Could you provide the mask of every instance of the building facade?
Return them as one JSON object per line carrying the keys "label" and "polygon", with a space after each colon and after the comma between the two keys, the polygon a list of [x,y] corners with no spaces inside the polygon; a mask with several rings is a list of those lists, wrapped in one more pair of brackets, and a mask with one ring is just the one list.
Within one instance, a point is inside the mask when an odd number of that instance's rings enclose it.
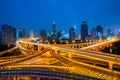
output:
{"label": "building facade", "polygon": [[70,28],[69,33],[70,40],[74,40],[76,37],[76,29],[74,28]]}
{"label": "building facade", "polygon": [[47,34],[45,30],[41,30],[40,32],[40,36],[42,40],[47,40]]}
{"label": "building facade", "polygon": [[52,35],[48,38],[50,42],[51,43],[53,43],[57,42],[57,34],[56,25],[54,21],[53,20],[52,31]]}
{"label": "building facade", "polygon": [[99,25],[97,25],[96,30],[96,35],[97,39],[100,39],[101,38],[102,40],[103,36],[103,28]]}
{"label": "building facade", "polygon": [[88,35],[88,27],[87,22],[83,21],[81,25],[81,38],[84,42],[85,40],[85,39]]}
{"label": "building facade", "polygon": [[2,25],[1,28],[2,32],[1,33],[1,44],[4,45],[9,45],[14,44],[14,43],[16,39],[16,28],[12,27],[8,25]]}
{"label": "building facade", "polygon": [[53,22],[52,31],[53,31],[53,35],[57,35],[56,30],[56,26],[55,22]]}
{"label": "building facade", "polygon": [[62,39],[63,37],[64,39],[64,31],[59,31],[57,35],[57,39],[58,41]]}
{"label": "building facade", "polygon": [[92,28],[90,32],[91,41],[92,40],[96,40],[96,29],[94,28]]}
{"label": "building facade", "polygon": [[18,29],[18,37],[20,38],[24,38],[25,36],[25,30],[24,29],[20,29],[19,31]]}

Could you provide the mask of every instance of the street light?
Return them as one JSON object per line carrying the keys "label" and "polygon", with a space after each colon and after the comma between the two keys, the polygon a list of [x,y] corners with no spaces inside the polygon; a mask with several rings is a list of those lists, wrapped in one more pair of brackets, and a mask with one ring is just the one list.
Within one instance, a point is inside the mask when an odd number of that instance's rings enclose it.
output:
{"label": "street light", "polygon": [[81,39],[81,44],[83,42]]}
{"label": "street light", "polygon": [[40,43],[43,43],[43,40],[41,38]]}
{"label": "street light", "polygon": [[75,40],[72,40],[73,45],[75,42]]}
{"label": "street light", "polygon": [[67,47],[66,48],[68,47],[69,42],[66,40]]}
{"label": "street light", "polygon": [[88,40],[85,41],[88,42]]}
{"label": "street light", "polygon": [[60,40],[60,44],[62,44],[62,40]]}
{"label": "street light", "polygon": [[66,39],[66,44],[68,44],[69,43]]}
{"label": "street light", "polygon": [[56,42],[53,43],[56,44]]}
{"label": "street light", "polygon": [[55,42],[54,38],[53,40],[53,44]]}

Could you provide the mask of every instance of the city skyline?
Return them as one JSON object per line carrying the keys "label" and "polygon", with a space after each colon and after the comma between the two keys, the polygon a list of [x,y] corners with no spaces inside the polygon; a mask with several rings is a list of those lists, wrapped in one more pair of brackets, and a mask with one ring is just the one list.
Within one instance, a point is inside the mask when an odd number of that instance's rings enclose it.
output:
{"label": "city skyline", "polygon": [[116,28],[114,27],[120,28],[120,20],[119,22],[120,16],[120,9],[119,0],[105,0],[107,1],[101,0],[94,0],[90,1],[88,0],[80,1],[82,0],[77,1],[69,0],[71,1],[63,0],[53,0],[49,1],[47,0],[43,1],[35,0],[37,1],[27,0],[11,0],[13,1],[6,0],[2,1],[2,0],[0,2],[0,9],[1,13],[0,17],[0,25],[5,24],[7,24],[15,27],[19,29],[25,29],[28,34],[32,28],[33,32],[39,33],[40,30],[44,29],[48,31],[51,30],[52,32],[52,24],[54,20],[56,23],[57,32],[59,29],[59,31],[64,30],[68,35],[70,27],[76,26],[77,28],[77,34],[80,34],[80,26],[82,21],[86,21],[88,25],[88,29],[90,30],[98,25],[101,25],[104,29],[105,27],[105,31],[110,28],[110,29],[114,30]]}

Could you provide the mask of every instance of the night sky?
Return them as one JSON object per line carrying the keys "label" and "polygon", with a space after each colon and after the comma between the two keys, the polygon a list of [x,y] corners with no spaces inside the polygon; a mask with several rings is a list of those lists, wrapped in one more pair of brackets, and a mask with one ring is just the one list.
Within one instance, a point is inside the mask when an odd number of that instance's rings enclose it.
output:
{"label": "night sky", "polygon": [[53,21],[55,21],[57,29],[57,31],[63,30],[67,33],[69,32],[69,28],[75,26],[78,34],[80,33],[80,26],[82,21],[87,21],[89,27],[89,31],[92,27],[96,27],[96,25],[100,25],[105,29],[104,31],[109,28],[113,29],[116,27],[120,28],[120,0],[0,0],[0,25],[4,24],[8,24],[15,27],[19,29],[26,29],[24,30],[28,33],[32,28],[34,30],[35,34],[40,33],[38,32],[42,29],[48,30],[52,30],[52,25]]}

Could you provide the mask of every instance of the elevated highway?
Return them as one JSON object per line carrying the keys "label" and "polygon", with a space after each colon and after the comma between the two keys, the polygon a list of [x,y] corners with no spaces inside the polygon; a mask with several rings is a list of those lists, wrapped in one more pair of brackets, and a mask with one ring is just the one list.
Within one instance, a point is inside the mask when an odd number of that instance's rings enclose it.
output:
{"label": "elevated highway", "polygon": [[[17,58],[14,60],[4,62],[0,63],[0,66],[6,67],[7,69],[12,70],[14,69],[19,70],[24,70],[29,68],[29,70],[34,69],[44,69],[56,71],[61,71],[70,73],[75,74],[79,74],[94,77],[101,79],[110,80],[119,80],[120,78],[120,71],[114,70],[114,65],[119,69],[120,64],[120,60],[118,56],[116,60],[115,57],[116,55],[98,53],[96,52],[90,52],[83,49],[75,49],[59,46],[52,45],[46,44],[40,44],[31,42],[19,41],[18,39],[17,43],[18,47],[21,52],[23,52],[24,57],[18,58]],[[63,64],[63,65],[60,66],[48,64],[47,65],[41,64],[35,64],[34,61],[33,60],[35,60],[39,61],[39,58],[46,53],[47,51],[54,59],[53,58],[53,63],[55,63],[59,62]],[[103,68],[105,67],[95,65],[96,64],[108,65],[107,66],[107,68]],[[81,60],[76,59],[76,57],[80,58],[82,59]],[[31,64],[26,63],[29,62],[31,62],[29,61],[33,61]],[[90,63],[95,64],[93,65],[89,64]],[[1,74],[2,76],[4,72],[2,72]],[[85,59],[83,60],[82,60],[83,57]],[[90,61],[85,61],[88,60]],[[97,45],[96,43],[95,45]],[[2,60],[4,60],[3,58]],[[63,53],[64,52],[66,53]],[[72,58],[73,57],[75,58]]]}
{"label": "elevated highway", "polygon": [[[114,78],[119,79],[120,76],[117,76],[120,75],[120,72],[117,72],[117,71],[111,70],[112,68],[111,68],[112,66],[111,66],[111,62],[113,64],[114,63],[114,64],[119,64],[118,62],[119,62],[118,60],[113,60],[113,58],[110,57],[108,57],[104,55],[99,55],[99,54],[93,54],[94,53],[84,52],[84,51],[76,51],[76,50],[67,49],[67,48],[56,47],[56,46],[49,46],[49,45],[44,45],[44,44],[31,43],[31,42],[23,42],[25,44],[26,43],[26,44],[37,45],[37,46],[43,46],[44,48],[48,48],[49,50],[52,50],[51,54],[58,60],[59,60],[61,63],[66,64],[67,66],[69,66],[69,67],[73,67],[73,68],[80,69],[82,71],[83,70],[83,72],[78,74],[84,74],[84,75],[94,76],[94,77],[103,78],[103,79],[114,79]],[[70,54],[75,54],[75,55],[79,55],[86,58],[93,59],[93,60],[99,60],[99,61],[108,62],[108,64],[109,66],[108,67],[109,67],[109,69],[103,68],[102,67],[99,67],[94,65],[89,65],[89,64],[86,64],[78,61],[72,60],[71,58],[67,58],[67,57],[65,57],[59,53],[59,51],[66,51],[68,53],[70,52]],[[82,70],[80,68],[82,68]],[[74,73],[75,71],[73,71]],[[84,71],[85,73],[83,73]],[[90,74],[90,72],[92,73]],[[97,73],[97,75],[95,73]],[[104,77],[101,76],[104,76]],[[87,70],[85,71],[85,70]],[[114,76],[113,75],[114,74]],[[22,43],[22,42],[21,42]],[[112,61],[111,60],[112,60]],[[100,75],[100,76],[99,76]],[[109,78],[108,78],[109,77]]]}
{"label": "elevated highway", "polygon": [[[112,70],[112,65],[114,64],[118,64],[119,65],[120,64],[119,57],[118,58],[116,61],[115,56],[116,55],[106,54],[102,54],[95,52],[95,55],[94,52],[88,52],[90,51],[86,52],[88,51],[77,50],[65,48],[58,47],[54,46],[50,46],[45,44],[44,46],[44,44],[40,44],[28,42],[23,42],[23,43],[35,45],[46,47],[46,48],[55,50],[59,50],[69,52],[67,53],[72,52],[69,54],[72,54],[80,55],[87,58],[98,60],[108,62],[110,70],[111,68]],[[76,54],[76,53],[77,53],[78,54]]]}

